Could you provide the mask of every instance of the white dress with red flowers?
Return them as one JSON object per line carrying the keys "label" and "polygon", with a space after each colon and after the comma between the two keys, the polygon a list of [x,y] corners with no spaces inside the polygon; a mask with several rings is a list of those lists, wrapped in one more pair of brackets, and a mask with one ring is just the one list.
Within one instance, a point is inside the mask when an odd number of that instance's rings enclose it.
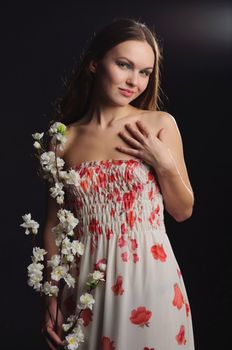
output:
{"label": "white dress with red flowers", "polygon": [[89,288],[86,284],[88,274],[99,268],[99,263],[106,263],[105,282],[101,282],[92,292],[95,300],[92,311],[88,308],[82,311],[81,318],[85,321],[83,326],[85,341],[79,345],[79,350],[175,350],[179,349],[194,350],[194,343],[191,312],[188,299],[180,269],[175,257],[166,232],[163,217],[163,199],[153,168],[141,160],[134,159],[85,161],[74,167],[80,177],[80,186],[76,186],[76,193],[68,199],[75,215],[79,220],[76,230],[76,236],[85,244],[85,252],[78,260],[76,276],[77,280],[75,290],[65,289],[63,296],[63,311],[65,315],[72,313],[76,305],[80,303],[80,297]]}

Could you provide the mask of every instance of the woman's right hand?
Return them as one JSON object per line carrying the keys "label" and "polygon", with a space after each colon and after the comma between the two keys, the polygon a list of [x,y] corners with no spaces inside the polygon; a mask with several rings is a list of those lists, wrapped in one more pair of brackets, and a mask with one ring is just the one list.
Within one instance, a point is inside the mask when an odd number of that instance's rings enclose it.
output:
{"label": "woman's right hand", "polygon": [[57,308],[57,301],[53,299],[53,300],[49,302],[47,307],[45,310],[43,324],[42,328],[42,332],[45,337],[46,341],[48,345],[51,350],[57,350],[58,346],[64,346],[64,341],[61,340],[62,332],[63,315],[60,309],[58,309],[58,310],[57,333],[55,330],[55,324]]}

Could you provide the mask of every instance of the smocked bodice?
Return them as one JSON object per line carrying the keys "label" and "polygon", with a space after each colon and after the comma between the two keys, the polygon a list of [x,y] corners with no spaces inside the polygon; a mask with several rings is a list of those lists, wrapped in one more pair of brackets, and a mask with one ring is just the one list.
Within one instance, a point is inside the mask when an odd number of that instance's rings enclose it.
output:
{"label": "smocked bodice", "polygon": [[144,232],[150,229],[160,230],[163,226],[163,202],[161,193],[152,167],[141,160],[130,159],[128,160],[109,160],[87,161],[75,166],[74,170],[78,172],[80,179],[80,185],[75,187],[75,192],[71,197],[69,202],[75,215],[79,219],[78,230],[78,234],[84,234],[97,235],[101,234],[106,235],[109,239],[110,235],[126,233],[132,237],[137,232]]}

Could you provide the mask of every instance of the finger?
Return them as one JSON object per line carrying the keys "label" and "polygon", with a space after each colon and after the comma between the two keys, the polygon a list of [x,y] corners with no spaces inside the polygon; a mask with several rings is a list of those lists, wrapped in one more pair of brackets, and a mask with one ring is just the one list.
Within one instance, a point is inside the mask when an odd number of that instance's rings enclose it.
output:
{"label": "finger", "polygon": [[51,350],[57,350],[57,347],[53,345],[51,341],[47,338],[46,337],[46,341],[48,345]]}
{"label": "finger", "polygon": [[140,134],[142,133],[135,130],[134,129],[130,124],[125,124],[126,129],[134,136],[134,138],[142,144],[144,144],[144,138],[143,134]]}
{"label": "finger", "polygon": [[138,121],[140,120],[136,121],[136,124],[139,129],[141,132],[145,137],[149,137],[149,131],[145,125],[140,121]]}
{"label": "finger", "polygon": [[133,147],[137,148],[141,148],[141,144],[136,140],[122,132],[119,132],[119,134],[124,140],[125,141],[130,145]]}
{"label": "finger", "polygon": [[52,341],[53,343],[54,341],[55,345],[63,345],[63,341],[60,338],[55,332],[52,328],[48,327],[47,330],[47,334]]}
{"label": "finger", "polygon": [[116,146],[115,148],[121,152],[134,156],[138,158],[140,158],[140,152],[136,150],[131,149],[120,146]]}

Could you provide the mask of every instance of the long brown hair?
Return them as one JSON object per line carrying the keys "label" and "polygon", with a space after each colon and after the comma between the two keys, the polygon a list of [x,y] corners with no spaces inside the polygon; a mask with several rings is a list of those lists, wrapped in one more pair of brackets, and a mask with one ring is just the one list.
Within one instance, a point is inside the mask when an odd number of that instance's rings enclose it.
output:
{"label": "long brown hair", "polygon": [[58,97],[53,104],[55,112],[52,121],[50,121],[50,125],[57,120],[67,125],[75,121],[80,120],[87,111],[92,97],[93,83],[94,76],[89,69],[90,60],[99,60],[103,58],[106,53],[116,45],[128,40],[146,41],[152,47],[155,57],[155,66],[149,78],[148,86],[143,93],[134,100],[130,102],[131,105],[138,108],[148,110],[160,110],[159,104],[161,102],[160,92],[162,92],[160,85],[160,64],[162,57],[161,52],[155,32],[150,30],[145,24],[130,18],[120,18],[116,18],[110,23],[102,28],[98,33],[94,33],[93,37],[88,47],[84,49],[80,57],[80,61],[72,70],[69,80],[64,81],[64,85],[66,89],[65,93],[62,97]]}

